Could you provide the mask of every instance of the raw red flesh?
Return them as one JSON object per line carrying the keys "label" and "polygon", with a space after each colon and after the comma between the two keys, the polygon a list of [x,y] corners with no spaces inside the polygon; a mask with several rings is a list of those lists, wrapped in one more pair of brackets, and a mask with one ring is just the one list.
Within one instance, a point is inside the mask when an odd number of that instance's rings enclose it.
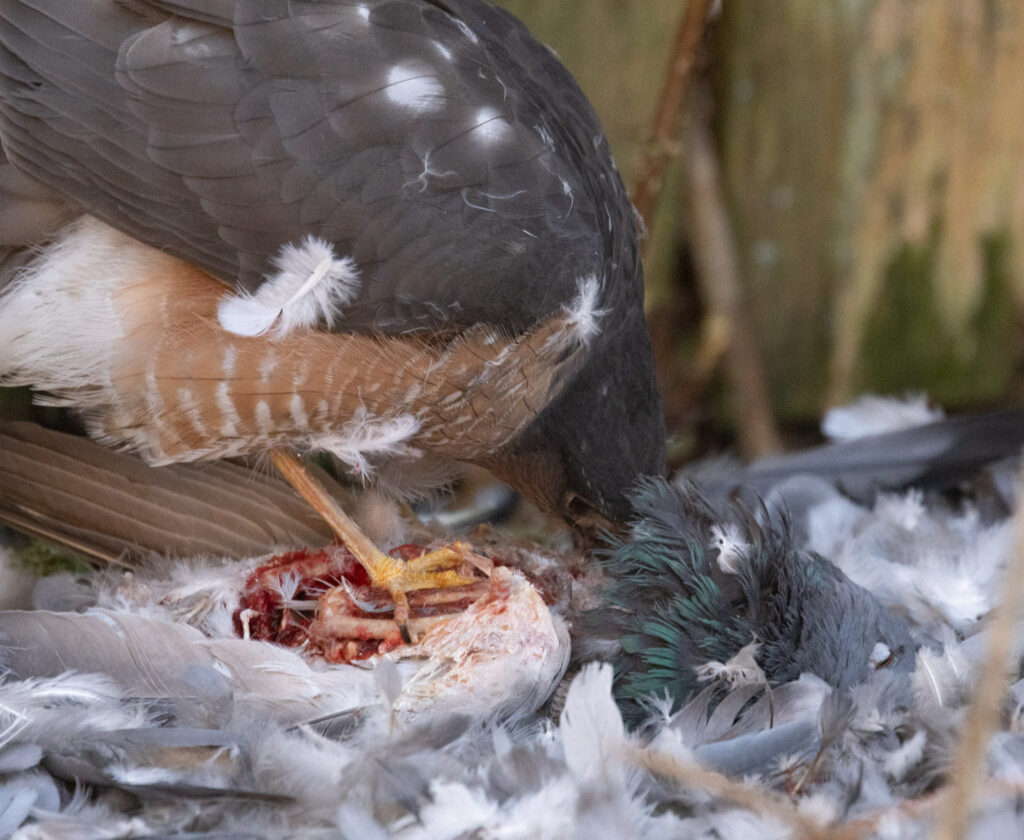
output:
{"label": "raw red flesh", "polygon": [[[288,600],[319,601],[324,595],[337,587],[345,580],[363,603],[390,604],[390,598],[386,592],[369,587],[369,578],[364,568],[343,545],[335,544],[319,550],[304,549],[275,556],[252,572],[247,580],[234,617],[236,632],[244,636],[244,624],[248,624],[248,638],[269,641],[291,647],[310,646],[309,629],[314,617],[314,612],[284,608],[282,588],[295,589]],[[352,614],[377,618],[392,613],[369,613],[352,604]],[[372,655],[376,650],[359,651],[362,657]]]}
{"label": "raw red flesh", "polygon": [[[399,626],[394,621],[394,608],[389,592],[371,586],[367,572],[343,544],[335,544],[320,550],[303,549],[275,556],[250,574],[233,617],[238,635],[292,647],[302,647],[332,662],[351,661],[386,652],[404,644]],[[481,594],[473,586],[409,593],[411,619],[427,619],[464,610]],[[406,543],[391,550],[390,555],[408,560],[423,554],[423,546]],[[301,611],[285,607],[284,600],[316,601],[316,611]],[[288,590],[287,600],[281,590]]]}

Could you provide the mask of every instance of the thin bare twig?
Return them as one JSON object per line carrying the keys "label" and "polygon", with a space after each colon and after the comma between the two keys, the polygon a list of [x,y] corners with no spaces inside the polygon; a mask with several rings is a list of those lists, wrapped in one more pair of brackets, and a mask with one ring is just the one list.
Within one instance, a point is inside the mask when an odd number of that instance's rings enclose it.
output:
{"label": "thin bare twig", "polygon": [[759,814],[773,818],[788,825],[801,838],[826,838],[828,829],[817,824],[798,811],[790,801],[776,793],[743,784],[715,771],[707,769],[695,763],[685,763],[666,753],[649,749],[630,750],[629,756],[634,762],[660,777],[698,790]]}
{"label": "thin bare twig", "polygon": [[663,184],[665,170],[680,148],[676,141],[683,106],[707,20],[713,0],[688,0],[685,11],[678,27],[671,57],[663,82],[651,131],[649,148],[633,196],[633,204],[649,229],[653,221],[653,216]]}
{"label": "thin bare twig", "polygon": [[910,800],[903,800],[882,808],[866,816],[833,827],[828,834],[828,840],[860,840],[876,832],[883,821],[908,821],[929,818],[945,803],[946,791],[942,790]]}
{"label": "thin bare twig", "polygon": [[779,448],[779,438],[767,385],[767,377],[746,303],[732,227],[726,208],[718,162],[713,143],[706,104],[699,101],[693,109],[688,158],[692,229],[692,245],[707,311],[703,326],[704,333],[699,360],[706,377],[724,355],[728,375],[735,397],[740,450],[748,457],[761,457]]}
{"label": "thin bare twig", "polygon": [[84,539],[80,539],[73,535],[64,524],[53,520],[44,513],[27,509],[22,506],[22,512],[0,509],[0,525],[6,525],[20,532],[40,538],[69,550],[90,561],[96,561],[130,570],[134,568],[134,564],[125,559],[124,553],[115,554]]}
{"label": "thin bare twig", "polygon": [[[698,114],[690,139],[690,172],[695,233],[692,241],[710,314],[704,320],[699,366],[704,380],[724,356],[727,361],[727,374],[735,391],[740,450],[748,457],[761,456],[779,449],[779,439],[767,390],[765,372],[744,303],[732,230],[725,210],[717,163],[705,118]],[[650,230],[653,222],[667,167],[682,147],[677,138],[687,92],[690,88],[712,0],[689,0],[679,25],[652,126],[650,147],[633,195],[634,205]],[[664,328],[652,323],[655,347],[672,344]]]}
{"label": "thin bare twig", "polygon": [[1002,599],[993,612],[987,656],[949,773],[950,787],[945,810],[936,833],[936,840],[961,840],[966,834],[978,782],[984,771],[983,761],[989,740],[998,724],[1000,705],[1007,681],[1007,664],[1013,644],[1013,632],[1018,609],[1024,594],[1024,496],[1015,513],[1015,549],[1005,574]]}
{"label": "thin bare twig", "polygon": [[[938,825],[937,812],[948,807],[950,799],[958,794],[952,786],[911,800],[901,800],[846,823],[820,824],[801,813],[789,798],[767,789],[749,786],[694,763],[686,763],[669,754],[649,749],[636,749],[629,752],[630,759],[659,777],[702,792],[758,814],[776,819],[788,825],[801,840],[860,840],[876,832],[883,821],[912,821],[932,818]],[[991,796],[1024,796],[1024,785],[995,778],[986,793]]]}

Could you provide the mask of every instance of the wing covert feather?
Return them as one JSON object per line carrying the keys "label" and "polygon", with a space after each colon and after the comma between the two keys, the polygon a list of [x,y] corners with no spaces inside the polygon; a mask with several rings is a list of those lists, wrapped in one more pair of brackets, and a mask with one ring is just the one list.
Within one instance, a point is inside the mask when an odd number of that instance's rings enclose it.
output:
{"label": "wing covert feather", "polygon": [[397,332],[487,322],[521,330],[571,300],[579,279],[636,259],[633,216],[595,116],[567,73],[512,17],[478,0],[368,0],[364,2],[287,3],[270,0],[132,0],[128,4],[104,0],[12,0],[0,12],[0,135],[10,160],[91,213],[145,242],[197,264],[224,281],[253,290],[273,271],[272,260],[282,246],[313,233],[356,261],[362,285],[339,327]]}

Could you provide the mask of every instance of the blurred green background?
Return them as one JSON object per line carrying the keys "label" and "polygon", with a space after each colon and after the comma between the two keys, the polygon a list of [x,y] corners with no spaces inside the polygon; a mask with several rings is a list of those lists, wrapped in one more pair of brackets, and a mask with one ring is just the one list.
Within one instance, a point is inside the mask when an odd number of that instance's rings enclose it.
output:
{"label": "blurred green background", "polygon": [[[1024,403],[1024,113],[1024,5],[1006,0],[727,0],[712,15],[678,131],[679,145],[649,227],[647,274],[648,302],[676,461],[732,441],[750,417],[751,406],[726,364],[728,337],[742,329],[760,357],[770,413],[787,441],[805,440],[825,408],[867,391],[890,394],[923,392],[949,411]],[[500,0],[560,55],[591,99],[606,127],[627,185],[634,189],[646,153],[654,112],[686,0]],[[713,300],[722,278],[708,275],[698,231],[710,197],[694,187],[694,135],[708,130],[721,190],[709,200],[720,205],[732,235],[729,249],[749,318],[718,328]],[[761,438],[746,448],[763,449],[772,443]]]}

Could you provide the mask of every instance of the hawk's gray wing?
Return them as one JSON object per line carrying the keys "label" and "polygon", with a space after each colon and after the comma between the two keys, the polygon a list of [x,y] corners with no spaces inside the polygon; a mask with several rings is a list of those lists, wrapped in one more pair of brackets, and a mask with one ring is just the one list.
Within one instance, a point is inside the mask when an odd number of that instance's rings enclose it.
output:
{"label": "hawk's gray wing", "polygon": [[327,0],[318,3],[277,0],[6,0],[0,10],[0,134],[9,159],[38,180],[58,189],[84,209],[135,237],[196,264],[224,280],[253,291],[263,280],[281,246],[312,233],[332,243],[338,256],[352,256],[361,277],[359,296],[343,312],[342,328],[399,331],[487,321],[521,329],[573,298],[580,279],[613,272],[630,278],[607,286],[634,300],[641,280],[633,275],[636,237],[632,213],[596,119],[566,70],[510,16],[478,0]]}

